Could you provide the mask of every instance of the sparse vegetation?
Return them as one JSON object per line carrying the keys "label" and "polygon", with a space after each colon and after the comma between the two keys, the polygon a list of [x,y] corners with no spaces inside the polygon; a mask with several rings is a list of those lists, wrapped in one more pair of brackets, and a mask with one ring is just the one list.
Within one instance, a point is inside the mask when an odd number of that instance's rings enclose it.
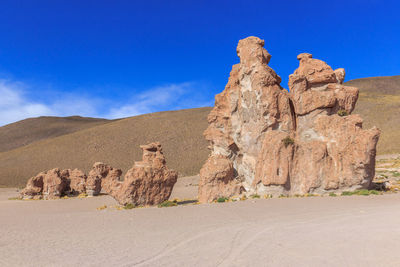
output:
{"label": "sparse vegetation", "polygon": [[78,195],[77,198],[85,198],[89,196],[85,193],[82,193]]}
{"label": "sparse vegetation", "polygon": [[256,194],[254,194],[250,196],[251,198],[255,199],[259,199],[260,197],[260,195]]}
{"label": "sparse vegetation", "polygon": [[345,116],[349,115],[347,111],[342,109],[338,111],[337,114],[342,117]]}
{"label": "sparse vegetation", "polygon": [[8,198],[8,200],[22,200],[22,198],[20,197],[12,197]]}
{"label": "sparse vegetation", "polygon": [[220,203],[227,202],[229,199],[225,197],[221,197],[217,199],[217,202]]}
{"label": "sparse vegetation", "polygon": [[132,209],[136,208],[135,207],[135,205],[131,203],[129,203],[125,205],[124,206],[123,208],[127,210]]}
{"label": "sparse vegetation", "polygon": [[294,139],[293,139],[289,136],[285,137],[282,141],[284,144],[286,148],[288,146],[294,144]]}
{"label": "sparse vegetation", "polygon": [[337,196],[336,193],[332,192],[330,192],[329,195],[331,197],[336,197]]}
{"label": "sparse vegetation", "polygon": [[395,171],[391,173],[394,175],[392,176],[396,177],[400,177],[400,173],[396,171]]}
{"label": "sparse vegetation", "polygon": [[107,205],[103,205],[103,206],[97,208],[97,210],[102,210],[107,209]]}
{"label": "sparse vegetation", "polygon": [[177,203],[173,201],[167,201],[169,200],[165,201],[158,205],[159,208],[166,207],[178,206],[177,205]]}
{"label": "sparse vegetation", "polygon": [[361,195],[365,196],[372,195],[377,195],[381,194],[380,192],[376,190],[372,190],[362,189],[363,190],[347,191],[343,191],[341,195],[344,196]]}

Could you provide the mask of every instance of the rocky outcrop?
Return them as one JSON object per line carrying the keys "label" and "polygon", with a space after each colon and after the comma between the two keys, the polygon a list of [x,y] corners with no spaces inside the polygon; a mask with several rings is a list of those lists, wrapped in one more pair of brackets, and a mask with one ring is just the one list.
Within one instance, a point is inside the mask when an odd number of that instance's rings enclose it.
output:
{"label": "rocky outcrop", "polygon": [[126,174],[122,183],[113,183],[116,189],[109,193],[121,204],[124,205],[130,203],[141,206],[146,205],[157,205],[168,199],[177,180],[177,173],[174,171],[167,168],[165,159],[160,143],[156,142],[141,146],[143,153],[142,161],[135,162],[133,166]]}
{"label": "rocky outcrop", "polygon": [[77,169],[71,170],[70,169],[64,170],[54,169],[40,173],[36,176],[29,179],[26,188],[21,193],[22,197],[29,199],[38,199],[42,198],[49,199],[54,199],[66,194],[78,194],[86,192],[88,196],[93,196],[98,195],[101,191],[114,197],[121,205],[130,204],[138,205],[138,206],[159,204],[168,199],[177,180],[177,173],[167,168],[165,159],[160,142],[156,142],[141,146],[143,153],[142,161],[135,162],[133,167],[129,170],[121,182],[122,171],[100,162],[95,163],[87,176],[81,171]]}
{"label": "rocky outcrop", "polygon": [[87,177],[85,173],[82,171],[78,169],[73,169],[75,170],[70,171],[69,179],[69,183],[70,193],[73,194],[78,194],[85,193],[86,191],[86,181]]}
{"label": "rocky outcrop", "polygon": [[42,199],[43,185],[44,176],[47,174],[44,172],[42,172],[37,175],[29,179],[26,186],[21,192],[21,196],[25,199]]}
{"label": "rocky outcrop", "polygon": [[64,192],[68,190],[69,180],[69,170],[61,170],[57,168],[56,168],[46,172],[43,179],[43,190],[42,194],[44,199],[52,199],[59,198]]}
{"label": "rocky outcrop", "polygon": [[235,177],[235,171],[233,167],[232,162],[226,157],[222,155],[212,155],[207,161],[200,171],[200,184],[202,185],[199,189],[199,193],[198,197],[200,202],[210,202],[218,198],[228,196],[239,195],[243,190],[241,184]]}
{"label": "rocky outcrop", "polygon": [[88,177],[86,183],[86,193],[90,196],[95,196],[99,194],[104,187],[108,191],[110,186],[110,181],[117,179],[117,181],[123,172],[119,169],[115,169],[108,165],[101,162],[96,162],[93,166],[91,171],[89,172]]}
{"label": "rocky outcrop", "polygon": [[247,194],[283,194],[287,195],[311,193],[324,193],[333,190],[344,190],[368,187],[374,175],[375,150],[379,135],[379,130],[375,128],[368,130],[362,129],[362,119],[357,115],[350,115],[358,98],[358,88],[342,86],[345,74],[344,69],[332,70],[330,66],[321,60],[313,59],[311,54],[304,53],[297,56],[301,64],[289,78],[290,93],[280,86],[281,79],[268,65],[271,56],[263,47],[265,42],[256,37],[250,37],[239,41],[237,52],[241,62],[233,67],[225,91],[216,96],[215,107],[208,116],[209,126],[204,134],[210,144],[211,156],[200,171],[199,198],[200,202],[210,202],[222,196],[228,197],[242,193]]}

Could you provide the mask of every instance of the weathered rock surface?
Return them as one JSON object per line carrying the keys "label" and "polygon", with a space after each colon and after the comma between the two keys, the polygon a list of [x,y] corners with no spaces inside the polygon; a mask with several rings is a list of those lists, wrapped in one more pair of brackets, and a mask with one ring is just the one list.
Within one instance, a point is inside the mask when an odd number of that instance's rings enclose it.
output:
{"label": "weathered rock surface", "polygon": [[202,168],[200,172],[200,182],[198,182],[204,186],[200,186],[198,198],[200,202],[210,202],[220,197],[239,195],[243,190],[243,189],[240,183],[235,177],[235,171],[233,167],[232,162],[226,157],[222,155],[213,155],[208,159],[206,163]]}
{"label": "weathered rock surface", "polygon": [[121,169],[115,169],[108,165],[101,162],[96,162],[93,166],[88,175],[86,182],[86,192],[89,196],[93,196],[98,195],[101,191],[103,187],[107,193],[111,190],[112,186],[112,182],[117,179],[119,180],[119,178],[122,173]]}
{"label": "weathered rock surface", "polygon": [[301,64],[289,78],[290,93],[280,86],[281,79],[268,65],[271,56],[263,47],[265,42],[256,37],[249,37],[239,41],[237,52],[241,62],[233,66],[228,83],[224,91],[216,96],[215,106],[208,117],[209,125],[204,135],[210,143],[211,155],[200,172],[199,196],[200,202],[210,202],[222,196],[227,197],[232,196],[242,191],[246,194],[287,194],[323,193],[332,190],[364,188],[368,187],[374,175],[374,170],[376,147],[380,131],[375,128],[368,130],[362,130],[362,119],[357,115],[349,115],[353,110],[358,97],[358,88],[342,86],[345,74],[344,69],[332,70],[330,66],[318,59],[313,59],[311,54],[304,53],[297,56]]}
{"label": "weathered rock surface", "polygon": [[46,173],[42,172],[37,175],[29,179],[26,186],[21,192],[21,196],[25,199],[38,199],[42,198],[43,187],[43,183],[44,177]]}
{"label": "weathered rock surface", "polygon": [[82,171],[77,169],[73,169],[75,170],[70,171],[69,179],[70,181],[69,185],[71,193],[74,194],[78,194],[85,193],[86,191],[86,181],[87,177],[85,173]]}
{"label": "weathered rock surface", "polygon": [[175,171],[167,169],[165,158],[162,152],[162,148],[160,143],[156,142],[141,146],[143,153],[142,161],[135,162],[133,166],[126,174],[123,182],[115,184],[116,190],[110,193],[120,204],[125,205],[129,203],[137,205],[157,205],[168,199],[177,180],[177,174]]}
{"label": "weathered rock surface", "polygon": [[46,172],[43,179],[43,198],[46,199],[52,199],[59,198],[64,192],[68,190],[69,178],[69,170],[61,170],[57,168],[56,168]]}

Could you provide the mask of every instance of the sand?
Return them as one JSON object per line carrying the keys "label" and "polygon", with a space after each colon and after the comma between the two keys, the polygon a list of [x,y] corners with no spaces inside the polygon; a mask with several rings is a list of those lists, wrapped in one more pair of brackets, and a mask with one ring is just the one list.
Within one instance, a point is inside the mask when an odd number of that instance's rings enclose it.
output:
{"label": "sand", "polygon": [[[400,266],[400,194],[392,194],[373,196],[286,198],[248,200],[240,202],[188,205],[166,208],[143,208],[128,210],[118,210],[111,207],[117,204],[111,197],[107,196],[79,199],[70,199],[30,201],[8,200],[9,197],[17,195],[15,189],[0,189],[0,266],[221,266]],[[195,185],[196,177],[186,180],[180,180],[174,191],[175,196],[190,195]],[[107,209],[97,211],[97,207],[108,205]]]}

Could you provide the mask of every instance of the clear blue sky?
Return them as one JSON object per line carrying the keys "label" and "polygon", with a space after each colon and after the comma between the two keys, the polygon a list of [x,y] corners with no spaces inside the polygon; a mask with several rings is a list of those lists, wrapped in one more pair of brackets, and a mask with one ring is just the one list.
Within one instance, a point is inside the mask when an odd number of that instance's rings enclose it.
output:
{"label": "clear blue sky", "polygon": [[272,56],[270,65],[282,78],[282,86],[286,88],[288,77],[298,65],[297,53],[308,52],[325,61],[334,68],[344,67],[347,73],[346,80],[371,76],[400,75],[400,4],[396,1],[332,1],[188,1],[136,1],[100,0],[32,1],[2,0],[0,9],[0,125],[28,117],[44,115],[75,115],[111,117],[127,116],[156,111],[212,105],[215,94],[223,90],[233,64],[237,63],[236,48],[238,40],[253,35],[265,40],[265,46]]}

